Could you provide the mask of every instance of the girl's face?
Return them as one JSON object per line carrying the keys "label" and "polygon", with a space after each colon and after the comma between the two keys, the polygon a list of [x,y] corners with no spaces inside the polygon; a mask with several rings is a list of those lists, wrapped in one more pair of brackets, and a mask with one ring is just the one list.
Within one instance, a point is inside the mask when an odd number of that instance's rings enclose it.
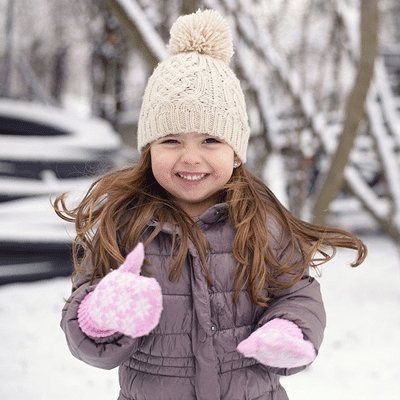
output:
{"label": "girl's face", "polygon": [[169,135],[153,142],[150,147],[152,171],[157,182],[174,197],[177,202],[192,218],[196,218],[217,202],[217,195],[231,177],[235,160],[237,161],[233,149],[225,142],[219,138],[203,134],[193,133]]}

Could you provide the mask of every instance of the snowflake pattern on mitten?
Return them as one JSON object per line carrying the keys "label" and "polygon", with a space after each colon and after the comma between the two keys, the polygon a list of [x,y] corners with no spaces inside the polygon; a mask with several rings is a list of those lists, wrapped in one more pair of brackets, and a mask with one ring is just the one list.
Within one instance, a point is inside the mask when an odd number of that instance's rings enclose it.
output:
{"label": "snowflake pattern on mitten", "polygon": [[245,356],[254,358],[264,365],[273,367],[286,368],[293,368],[303,366],[312,362],[316,358],[316,353],[313,345],[310,341],[304,340],[303,334],[300,328],[293,322],[283,319],[276,318],[270,321],[263,326],[259,328],[237,346],[237,350]]}
{"label": "snowflake pattern on mitten", "polygon": [[140,242],[133,251],[127,256],[126,260],[118,269],[111,272],[103,278],[94,291],[88,294],[81,303],[78,312],[78,323],[84,333],[94,337],[109,336],[117,331],[134,338],[146,335],[155,328],[158,324],[162,309],[162,296],[161,289],[156,279],[145,277],[139,275],[144,256],[144,248]]}

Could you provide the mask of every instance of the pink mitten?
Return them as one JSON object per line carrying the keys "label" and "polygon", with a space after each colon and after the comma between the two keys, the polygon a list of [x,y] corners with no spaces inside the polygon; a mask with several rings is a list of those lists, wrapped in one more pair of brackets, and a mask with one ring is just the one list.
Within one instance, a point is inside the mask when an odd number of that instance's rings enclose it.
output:
{"label": "pink mitten", "polygon": [[311,342],[304,340],[302,331],[297,325],[290,321],[282,319],[273,319],[258,329],[238,345],[237,350],[247,357],[251,357],[256,359],[261,363],[267,366],[282,368],[291,368],[303,366],[309,364],[315,359],[316,355],[314,347]]}
{"label": "pink mitten", "polygon": [[147,334],[157,326],[162,310],[162,295],[160,286],[154,278],[143,277],[139,275],[144,256],[144,247],[140,242],[131,253],[129,253],[125,261],[118,269],[111,272],[102,279],[94,291],[88,294],[81,303],[78,310],[78,323],[83,332],[92,337],[105,337],[117,332],[133,337],[139,337]]}

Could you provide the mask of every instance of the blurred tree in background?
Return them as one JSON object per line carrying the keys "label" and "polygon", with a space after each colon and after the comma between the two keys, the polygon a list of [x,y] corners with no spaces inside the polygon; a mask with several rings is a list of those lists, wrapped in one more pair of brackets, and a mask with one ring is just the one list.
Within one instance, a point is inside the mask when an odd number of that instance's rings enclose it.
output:
{"label": "blurred tree in background", "polygon": [[171,26],[178,16],[204,8],[215,8],[226,17],[233,31],[235,50],[232,66],[240,79],[246,95],[251,128],[248,166],[267,182],[285,205],[294,213],[311,221],[326,223],[330,212],[344,198],[352,198],[357,206],[363,208],[395,241],[400,242],[400,43],[400,6],[398,0],[127,0],[76,0],[70,3],[59,0],[42,0],[32,3],[27,0],[2,0],[0,12],[4,20],[4,40],[0,48],[0,62],[3,96],[47,102],[97,115],[110,120],[128,145],[134,146],[137,120],[143,91],[148,77],[157,63],[168,56],[165,49]]}

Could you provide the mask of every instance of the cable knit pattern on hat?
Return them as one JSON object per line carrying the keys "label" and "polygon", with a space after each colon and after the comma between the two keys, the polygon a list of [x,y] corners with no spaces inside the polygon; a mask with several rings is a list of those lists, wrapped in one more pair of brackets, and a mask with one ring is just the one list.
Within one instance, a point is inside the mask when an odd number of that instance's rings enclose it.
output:
{"label": "cable knit pattern on hat", "polygon": [[234,150],[243,163],[245,162],[250,129],[248,123],[244,96],[239,81],[228,64],[233,54],[233,47],[231,33],[227,23],[218,12],[210,10],[200,11],[196,13],[180,17],[172,27],[170,42],[168,48],[172,56],[158,65],[149,79],[144,95],[138,126],[138,148],[140,152],[149,143],[170,134],[179,134],[193,132],[208,134],[225,140]]}

